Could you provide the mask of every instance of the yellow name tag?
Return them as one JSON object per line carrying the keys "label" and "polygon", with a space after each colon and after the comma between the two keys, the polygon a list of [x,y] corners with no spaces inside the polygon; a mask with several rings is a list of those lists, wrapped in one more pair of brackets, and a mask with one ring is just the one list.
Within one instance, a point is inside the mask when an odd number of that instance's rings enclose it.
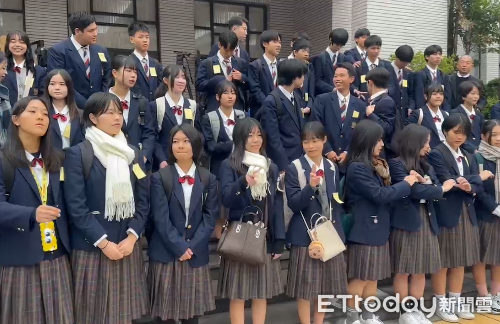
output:
{"label": "yellow name tag", "polygon": [[46,252],[51,252],[57,250],[57,240],[55,234],[55,226],[53,221],[46,223],[40,223],[40,227],[42,243],[43,251]]}
{"label": "yellow name tag", "polygon": [[359,116],[359,112],[357,111],[353,111],[353,113],[352,117],[354,118],[358,118]]}
{"label": "yellow name tag", "polygon": [[145,177],[146,175],[139,165],[138,163],[137,163],[133,165],[133,171],[137,179],[141,179]]}
{"label": "yellow name tag", "polygon": [[32,76],[27,76],[25,82],[25,88],[29,88],[33,87],[34,79]]}
{"label": "yellow name tag", "polygon": [[70,138],[71,129],[71,125],[69,123],[65,128],[63,132],[62,136],[68,139]]}
{"label": "yellow name tag", "polygon": [[193,119],[193,117],[192,110],[190,108],[186,108],[185,110],[184,108],[184,115],[186,119]]}
{"label": "yellow name tag", "polygon": [[101,62],[107,62],[107,60],[104,53],[100,52],[99,51],[98,55]]}
{"label": "yellow name tag", "polygon": [[213,68],[213,73],[215,74],[219,74],[221,73],[221,69],[220,65],[214,65]]}
{"label": "yellow name tag", "polygon": [[361,75],[361,83],[366,83],[366,75]]}
{"label": "yellow name tag", "polygon": [[402,84],[404,88],[407,88],[408,86],[407,80],[405,80],[407,79],[403,80]]}
{"label": "yellow name tag", "polygon": [[343,204],[343,202],[340,198],[339,195],[340,194],[336,192],[334,193],[333,194],[333,198],[337,203],[342,204]]}
{"label": "yellow name tag", "polygon": [[305,94],[304,98],[306,102],[307,102],[309,98],[308,97],[308,93],[305,93]]}
{"label": "yellow name tag", "polygon": [[151,67],[149,68],[150,76],[156,77],[157,75],[157,73],[155,67]]}
{"label": "yellow name tag", "polygon": [[64,169],[65,168],[61,167],[60,172],[60,181],[64,181],[65,177],[64,173]]}

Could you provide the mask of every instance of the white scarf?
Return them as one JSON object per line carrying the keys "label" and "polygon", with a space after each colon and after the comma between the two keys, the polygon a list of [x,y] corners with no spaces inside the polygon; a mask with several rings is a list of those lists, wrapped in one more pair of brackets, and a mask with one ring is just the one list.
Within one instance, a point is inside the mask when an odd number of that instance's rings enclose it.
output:
{"label": "white scarf", "polygon": [[242,163],[249,167],[247,174],[255,177],[256,184],[250,188],[251,190],[252,198],[256,200],[261,200],[267,196],[268,192],[270,193],[268,180],[267,179],[267,173],[270,165],[270,161],[261,155],[246,151]]}
{"label": "white scarf", "polygon": [[135,212],[135,207],[133,190],[130,178],[130,172],[129,165],[133,162],[135,155],[134,150],[130,148],[124,135],[121,131],[118,135],[112,137],[95,127],[86,128],[86,137],[92,145],[94,153],[106,170],[105,211],[105,217],[110,221],[114,220],[119,221],[123,219],[132,218]]}

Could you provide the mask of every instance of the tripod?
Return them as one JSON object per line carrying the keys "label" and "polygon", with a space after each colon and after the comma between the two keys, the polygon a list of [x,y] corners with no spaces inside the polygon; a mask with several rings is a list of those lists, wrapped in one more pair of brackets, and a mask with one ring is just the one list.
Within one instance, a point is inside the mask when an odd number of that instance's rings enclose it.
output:
{"label": "tripod", "polygon": [[181,51],[173,51],[176,55],[176,60],[178,65],[181,65],[186,74],[187,85],[188,95],[189,93],[189,98],[194,100],[193,92],[190,86],[195,84],[194,81],[192,73],[190,68],[190,64],[188,59],[192,54],[192,53]]}

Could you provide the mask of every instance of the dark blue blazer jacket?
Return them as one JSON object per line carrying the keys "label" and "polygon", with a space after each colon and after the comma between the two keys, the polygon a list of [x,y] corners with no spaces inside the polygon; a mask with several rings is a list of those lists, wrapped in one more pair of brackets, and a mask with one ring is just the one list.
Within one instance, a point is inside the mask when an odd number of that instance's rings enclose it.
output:
{"label": "dark blue blazer jacket", "polygon": [[[355,89],[359,90],[360,92],[364,92],[368,93],[367,82],[365,79],[367,74],[370,70],[366,61],[361,62],[361,66],[356,68],[356,76],[353,84]],[[389,96],[394,97],[400,95],[395,83],[392,77],[389,82],[389,85],[387,89]],[[379,59],[378,67],[383,67],[391,74],[395,72],[390,62],[385,60]],[[369,95],[365,94],[366,101],[368,102]]]}
{"label": "dark blue blazer jacket", "polygon": [[300,108],[308,107],[312,109],[315,96],[315,78],[314,69],[312,64],[308,64],[308,74],[304,75],[304,80],[303,87],[295,90],[294,92],[296,93],[295,97],[298,101]]}
{"label": "dark blue blazer jacket", "polygon": [[[476,212],[477,218],[480,220],[488,222],[494,222],[499,220],[498,216],[492,214],[498,205],[495,198],[495,178],[491,178],[484,181],[482,187],[477,194],[474,204]],[[492,161],[483,158],[483,169],[491,171],[496,177],[496,163]]]}
{"label": "dark blue blazer jacket", "polygon": [[[451,95],[450,102],[450,107],[456,107],[462,104],[463,100],[457,90],[458,75],[455,73],[449,76],[450,94]],[[468,81],[473,81],[479,84],[480,88],[480,98],[477,104],[477,108],[482,112],[487,103],[487,99],[485,95],[483,82],[479,79],[471,75],[468,79]]]}
{"label": "dark blue blazer jacket", "polygon": [[500,102],[498,103],[497,103],[491,108],[490,113],[490,117],[491,119],[495,119],[500,120]]}
{"label": "dark blue blazer jacket", "polygon": [[[442,143],[439,136],[438,130],[434,121],[430,110],[426,104],[424,106],[411,112],[410,116],[405,120],[405,125],[412,124],[418,124],[419,117],[420,113],[423,113],[422,121],[421,125],[425,127],[431,131],[430,146],[431,148],[435,148],[438,145]],[[449,113],[441,109],[441,112],[445,120],[449,115]]]}
{"label": "dark blue blazer jacket", "polygon": [[[35,79],[29,93],[30,96],[40,96],[43,94],[45,86],[44,87],[45,78],[47,73],[45,68],[39,65],[35,65],[35,70],[34,77]],[[12,70],[9,70],[6,75],[2,82],[9,90],[9,100],[12,108],[17,101],[19,93],[18,94],[18,89],[16,75],[18,73]]]}
{"label": "dark blue blazer jacket", "polygon": [[[133,52],[130,56],[135,60],[138,72],[138,76],[137,81],[132,91],[133,92],[141,95],[148,99],[148,101],[153,101],[155,98],[155,92],[158,86],[163,82],[162,77],[163,67],[159,61],[155,59],[148,55],[149,62],[150,78],[148,79],[146,74],[142,63]],[[151,69],[154,68],[156,73],[156,77],[151,75]]]}
{"label": "dark blue blazer jacket", "polygon": [[257,112],[261,107],[263,105],[264,101],[271,91],[275,89],[271,72],[263,56],[262,57],[250,63],[248,67],[249,96],[249,101],[250,113],[253,118]]}
{"label": "dark blue blazer jacket", "polygon": [[403,82],[400,87],[398,77],[393,67],[389,72],[391,72],[392,83],[394,87],[394,91],[390,95],[393,100],[398,108],[401,108],[404,113],[403,115],[405,118],[408,116],[408,112],[416,109],[412,94],[414,86],[414,76],[413,72],[403,69]]}
{"label": "dark blue blazer jacket", "polygon": [[355,47],[344,51],[345,59],[346,61],[351,63],[353,64],[356,62],[361,61],[362,58],[357,49],[357,47]]}
{"label": "dark blue blazer jacket", "polygon": [[[243,48],[240,45],[239,49],[240,53],[239,52],[239,57],[249,63],[250,61],[250,56],[248,52]],[[208,53],[208,57],[211,57],[217,55],[218,50],[219,52],[219,47],[217,42],[216,44],[213,45],[209,54]]]}
{"label": "dark blue blazer jacket", "polygon": [[[474,108],[475,117],[471,124],[471,134],[468,134],[466,142],[462,146],[463,149],[472,154],[477,150],[481,141],[481,134],[483,125],[485,121],[484,115],[476,108]],[[451,110],[450,113],[460,113],[468,118],[467,112],[461,105]]]}
{"label": "dark blue blazer jacket", "polygon": [[[59,127],[58,121],[52,117],[56,113],[54,108],[50,105],[49,109],[50,127],[51,145],[60,150],[64,149],[63,148],[62,139],[62,134]],[[70,134],[70,146],[77,145],[85,140],[85,126],[83,125],[83,121],[79,115],[77,118],[70,120],[71,129]]]}
{"label": "dark blue blazer jacket", "polygon": [[[432,79],[431,73],[427,67],[425,67],[419,71],[414,73],[414,84],[413,99],[415,103],[415,107],[421,107],[427,103],[424,96],[425,90],[430,84],[434,82]],[[443,104],[442,109],[448,111],[452,109],[451,102],[451,88],[449,83],[448,76],[438,70],[437,77],[437,83],[438,83],[444,86],[444,100]]]}
{"label": "dark blue blazer jacket", "polygon": [[[335,75],[336,66],[334,66],[329,54],[325,51],[322,51],[314,61],[314,67],[316,83],[316,96],[325,93],[332,92],[334,88],[333,81],[334,73]],[[347,61],[344,53],[338,52],[337,63],[338,64],[342,63]]]}
{"label": "dark blue blazer jacket", "polygon": [[395,104],[390,95],[386,94],[382,94],[373,100],[372,104],[375,105],[375,111],[367,118],[380,124],[384,130],[384,148],[386,152],[391,150],[391,146],[392,136],[394,131],[395,125],[395,120],[396,108]]}

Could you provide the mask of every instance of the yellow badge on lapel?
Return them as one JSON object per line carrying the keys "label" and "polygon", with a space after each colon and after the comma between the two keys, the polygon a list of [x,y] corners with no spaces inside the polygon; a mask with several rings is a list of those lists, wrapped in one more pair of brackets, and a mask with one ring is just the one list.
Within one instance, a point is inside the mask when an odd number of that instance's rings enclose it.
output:
{"label": "yellow badge on lapel", "polygon": [[134,173],[137,178],[137,179],[141,179],[145,177],[146,175],[139,165],[138,163],[135,163],[132,168]]}
{"label": "yellow badge on lapel", "polygon": [[221,73],[221,69],[220,65],[214,65],[213,68],[213,74],[219,74]]}
{"label": "yellow badge on lapel", "polygon": [[25,80],[25,87],[29,88],[33,87],[34,81],[34,80],[33,76],[27,76]]}
{"label": "yellow badge on lapel", "polygon": [[155,67],[151,67],[149,68],[150,76],[157,77],[157,76],[156,68]]}
{"label": "yellow badge on lapel", "polygon": [[306,102],[308,101],[309,97],[308,98],[308,93],[305,93],[305,94],[304,98]]}
{"label": "yellow badge on lapel", "polygon": [[71,125],[69,123],[65,128],[63,132],[62,136],[68,139],[70,138],[71,129]]}
{"label": "yellow badge on lapel", "polygon": [[357,111],[353,111],[353,113],[352,117],[355,118],[359,118],[359,112]]}
{"label": "yellow badge on lapel", "polygon": [[101,62],[107,62],[107,60],[105,54],[101,52],[99,52],[98,55]]}
{"label": "yellow badge on lapel", "polygon": [[405,89],[406,88],[408,87],[408,83],[406,79],[404,81],[403,79],[402,85]]}
{"label": "yellow badge on lapel", "polygon": [[332,194],[333,198],[337,203],[342,204],[344,203],[340,198],[339,194],[340,193],[336,192]]}
{"label": "yellow badge on lapel", "polygon": [[366,83],[366,75],[361,75],[361,83]]}
{"label": "yellow badge on lapel", "polygon": [[192,120],[193,118],[192,110],[190,108],[186,108],[185,110],[184,108],[184,115],[186,119],[188,119]]}
{"label": "yellow badge on lapel", "polygon": [[60,181],[65,181],[64,169],[65,168],[61,167],[60,172]]}

